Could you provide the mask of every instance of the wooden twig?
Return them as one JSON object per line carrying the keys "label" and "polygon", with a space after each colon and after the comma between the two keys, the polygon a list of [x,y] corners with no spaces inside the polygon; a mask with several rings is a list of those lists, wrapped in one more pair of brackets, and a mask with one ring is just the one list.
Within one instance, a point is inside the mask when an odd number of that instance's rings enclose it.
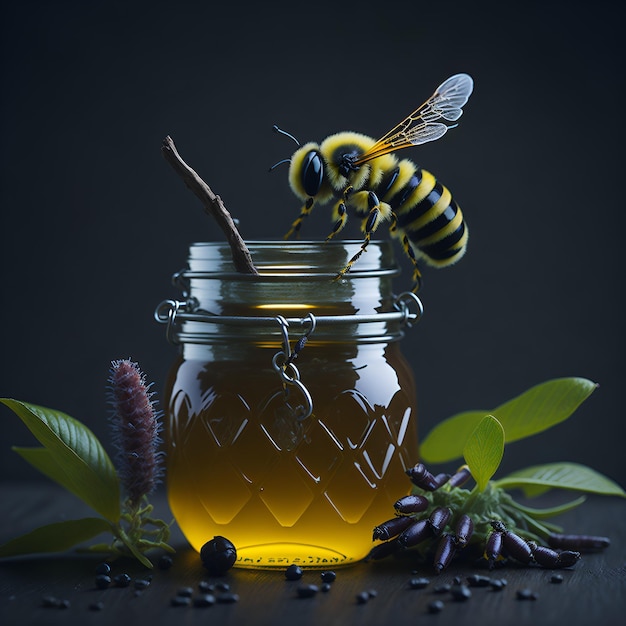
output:
{"label": "wooden twig", "polygon": [[240,235],[232,218],[220,197],[213,192],[194,170],[185,163],[179,154],[171,137],[167,135],[162,144],[162,154],[166,160],[184,181],[186,185],[198,198],[202,202],[205,212],[214,218],[224,233],[231,248],[232,257],[236,270],[241,273],[258,274],[248,249]]}

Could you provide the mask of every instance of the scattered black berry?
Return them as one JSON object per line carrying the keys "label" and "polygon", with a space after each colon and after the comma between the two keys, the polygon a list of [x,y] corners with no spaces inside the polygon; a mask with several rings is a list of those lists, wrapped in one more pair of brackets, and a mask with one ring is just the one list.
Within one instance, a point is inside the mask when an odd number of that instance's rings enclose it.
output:
{"label": "scattered black berry", "polygon": [[194,606],[199,608],[203,608],[211,606],[215,604],[216,600],[215,596],[207,593],[208,594],[202,594],[194,598],[193,601]]}
{"label": "scattered black berry", "polygon": [[173,560],[171,556],[167,555],[162,555],[159,559],[157,563],[158,568],[162,570],[166,570],[171,568],[173,564]]}
{"label": "scattered black berry", "polygon": [[333,571],[325,571],[321,573],[321,580],[324,582],[331,583],[335,581],[336,579],[336,573]]}
{"label": "scattered black berry", "polygon": [[191,598],[190,598],[186,596],[180,596],[178,595],[171,599],[171,606],[176,607],[181,607],[190,606],[191,602]]}
{"label": "scattered black berry", "polygon": [[53,596],[44,596],[41,600],[41,606],[45,608],[58,608],[59,606],[59,599]]}
{"label": "scattered black berry", "polygon": [[101,562],[103,563],[98,564],[96,568],[95,569],[95,574],[98,575],[104,574],[108,576],[111,572],[111,568],[109,564],[105,562]]}
{"label": "scattered black berry", "polygon": [[369,593],[365,591],[361,592],[356,595],[356,600],[357,604],[365,604],[369,601],[370,597]]}
{"label": "scattered black berry", "polygon": [[237,554],[235,546],[227,539],[221,536],[215,536],[214,538],[203,545],[200,552],[200,558],[205,568],[213,575],[223,575],[232,567],[237,558]]}
{"label": "scattered black berry", "polygon": [[320,590],[323,592],[328,592],[332,587],[333,586],[329,583],[322,583],[321,587],[320,585]]}
{"label": "scattered black berry", "polygon": [[134,582],[134,589],[137,590],[141,591],[146,589],[150,585],[150,581],[146,578],[142,579],[136,579]]}
{"label": "scattered black berry", "polygon": [[550,582],[554,584],[558,584],[562,583],[564,579],[563,575],[559,574],[553,574],[550,579]]}
{"label": "scattered black berry", "polygon": [[414,578],[410,579],[409,584],[410,589],[422,589],[426,587],[430,582],[431,581],[427,578]]}
{"label": "scattered black berry", "polygon": [[131,577],[125,573],[117,575],[112,579],[116,587],[128,587],[131,581]]}
{"label": "scattered black berry", "polygon": [[374,598],[377,597],[378,593],[377,590],[373,589],[369,589],[368,592],[370,598]]}
{"label": "scattered black berry", "polygon": [[45,608],[50,608],[65,609],[70,607],[70,603],[69,600],[61,599],[51,596],[45,596],[41,602],[41,606]]}
{"label": "scattered black berry", "polygon": [[493,579],[490,581],[490,585],[493,591],[501,591],[506,587],[507,583],[508,582],[504,579]]}
{"label": "scattered black berry", "polygon": [[313,584],[309,584],[307,585],[303,585],[299,586],[297,590],[297,594],[299,598],[310,598],[316,595],[319,590],[318,586]]}
{"label": "scattered black berry", "polygon": [[182,587],[177,590],[177,596],[186,597],[192,597],[193,593],[193,589],[190,587]]}
{"label": "scattered black berry", "polygon": [[533,601],[538,599],[538,595],[530,589],[526,588],[522,589],[516,591],[516,598],[519,600],[533,600]]}
{"label": "scattered black berry", "polygon": [[297,564],[289,565],[285,571],[285,576],[286,580],[294,581],[302,579],[303,574],[302,570]]}
{"label": "scattered black berry", "polygon": [[452,596],[455,601],[465,601],[467,600],[472,596],[470,588],[467,585],[461,584],[459,585],[453,585],[450,590]]}
{"label": "scattered black berry", "polygon": [[198,585],[198,589],[203,593],[211,593],[215,591],[215,585],[206,581],[201,581]]}
{"label": "scattered black berry", "polygon": [[106,589],[110,586],[111,582],[111,577],[107,574],[100,574],[95,577],[95,584],[98,589]]}
{"label": "scattered black berry", "polygon": [[445,607],[444,603],[440,600],[436,600],[431,602],[428,604],[428,612],[432,614],[440,613],[444,608]]}
{"label": "scattered black berry", "polygon": [[230,604],[235,603],[239,601],[239,597],[236,593],[224,592],[216,596],[216,602],[223,604]]}
{"label": "scattered black berry", "polygon": [[442,584],[437,586],[433,588],[432,592],[435,594],[441,594],[448,593],[451,589],[451,585],[446,583],[447,584]]}
{"label": "scattered black berry", "polygon": [[493,581],[490,577],[475,574],[467,577],[467,582],[470,587],[485,587],[490,586]]}
{"label": "scattered black berry", "polygon": [[103,602],[94,602],[89,605],[89,610],[94,611],[101,611],[105,608]]}
{"label": "scattered black berry", "polygon": [[216,590],[222,592],[226,592],[230,591],[230,586],[228,583],[224,582],[220,582],[216,583],[215,588]]}

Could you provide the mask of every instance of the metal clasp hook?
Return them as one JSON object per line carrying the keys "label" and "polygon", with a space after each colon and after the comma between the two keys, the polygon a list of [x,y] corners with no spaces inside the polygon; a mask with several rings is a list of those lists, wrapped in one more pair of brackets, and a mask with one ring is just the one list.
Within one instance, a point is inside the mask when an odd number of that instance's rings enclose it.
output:
{"label": "metal clasp hook", "polygon": [[[395,308],[403,314],[402,325],[410,328],[421,319],[424,310],[422,302],[416,294],[411,291],[407,291],[400,294],[396,299],[394,303]],[[411,313],[411,306],[414,307],[415,311]]]}
{"label": "metal clasp hook", "polygon": [[293,410],[295,418],[299,421],[303,421],[311,415],[313,410],[313,401],[307,388],[300,380],[300,372],[293,362],[297,358],[307,341],[309,336],[315,331],[316,321],[312,313],[309,313],[308,318],[310,326],[303,336],[297,341],[292,352],[289,340],[289,323],[283,316],[279,315],[275,318],[281,328],[283,350],[276,353],[272,360],[273,367],[280,377],[283,385],[287,405],[292,406],[287,402],[292,388],[296,388],[300,393],[304,402],[296,406]]}

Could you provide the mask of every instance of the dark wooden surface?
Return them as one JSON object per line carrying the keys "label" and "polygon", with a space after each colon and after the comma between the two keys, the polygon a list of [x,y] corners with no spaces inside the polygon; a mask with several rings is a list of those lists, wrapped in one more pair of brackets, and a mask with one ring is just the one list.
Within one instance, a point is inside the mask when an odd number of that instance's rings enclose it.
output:
{"label": "dark wooden surface", "polygon": [[[451,582],[454,577],[487,572],[465,563],[455,563],[438,578],[425,566],[413,574],[414,564],[405,560],[386,560],[337,570],[337,578],[329,591],[308,599],[297,598],[296,589],[300,583],[286,581],[282,570],[268,571],[233,570],[218,580],[228,583],[240,601],[206,608],[172,607],[169,601],[183,585],[195,588],[201,580],[211,580],[203,570],[197,554],[187,547],[181,535],[174,530],[173,543],[177,549],[172,569],[165,571],[154,569],[150,586],[139,594],[133,588],[96,590],[93,571],[101,558],[72,554],[44,556],[0,561],[0,624],[114,624],[118,623],[167,624],[266,624],[281,625],[388,624],[396,626],[421,623],[437,625],[468,624],[503,626],[554,624],[623,624],[626,613],[626,558],[625,503],[621,499],[592,497],[587,503],[557,520],[571,532],[591,532],[611,537],[611,547],[600,553],[587,555],[572,569],[558,571],[565,577],[561,584],[550,583],[553,570],[508,566],[490,575],[508,580],[504,591],[476,588],[467,602],[454,602],[447,593],[438,597],[432,590],[437,585]],[[75,498],[49,483],[4,484],[0,486],[1,517],[0,543],[43,524],[85,516],[89,514]],[[127,572],[134,578],[144,578],[149,571],[127,560],[114,563],[113,573]],[[69,608],[43,608],[40,601],[46,594],[70,601]],[[432,583],[424,590],[411,590],[407,583],[414,576],[428,576]],[[539,595],[535,601],[516,600],[516,590],[528,587]],[[427,605],[434,599],[443,599],[446,608],[438,615],[427,614]],[[357,593],[373,589],[378,595],[361,606],[355,600]],[[157,513],[164,518],[170,517],[163,495],[155,498]],[[319,584],[319,571],[306,571],[301,582]],[[99,600],[104,606],[100,612],[90,611],[89,606]]]}

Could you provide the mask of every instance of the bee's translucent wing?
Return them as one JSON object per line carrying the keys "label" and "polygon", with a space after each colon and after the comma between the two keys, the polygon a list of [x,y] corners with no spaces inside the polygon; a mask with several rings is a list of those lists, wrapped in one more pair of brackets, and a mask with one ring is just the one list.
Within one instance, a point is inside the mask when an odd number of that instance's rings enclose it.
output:
{"label": "bee's translucent wing", "polygon": [[403,133],[402,132],[403,141],[408,141],[412,145],[419,145],[431,141],[435,141],[444,135],[447,131],[449,127],[441,123],[429,123],[413,128]]}
{"label": "bee's translucent wing", "polygon": [[438,120],[457,121],[463,113],[462,108],[467,102],[473,90],[473,80],[468,74],[456,74],[442,83],[428,100],[379,140],[367,151],[356,160],[354,164],[359,165],[372,159],[402,148],[413,146],[436,140],[443,136],[451,126],[446,125]]}
{"label": "bee's translucent wing", "polygon": [[424,122],[429,122],[442,118],[449,121],[455,121],[459,119],[463,113],[462,108],[467,102],[473,90],[473,80],[468,74],[456,74],[445,81],[438,87],[433,95],[423,106],[421,115]]}

